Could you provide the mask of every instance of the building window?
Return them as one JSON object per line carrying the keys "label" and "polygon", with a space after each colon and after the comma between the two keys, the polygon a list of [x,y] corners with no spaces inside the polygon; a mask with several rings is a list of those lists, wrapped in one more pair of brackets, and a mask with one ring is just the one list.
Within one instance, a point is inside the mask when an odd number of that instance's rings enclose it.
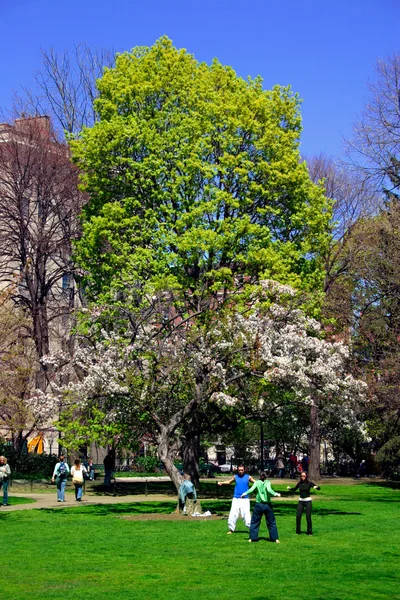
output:
{"label": "building window", "polygon": [[70,282],[70,274],[68,273],[64,273],[62,279],[62,288],[63,292],[67,292],[69,290]]}

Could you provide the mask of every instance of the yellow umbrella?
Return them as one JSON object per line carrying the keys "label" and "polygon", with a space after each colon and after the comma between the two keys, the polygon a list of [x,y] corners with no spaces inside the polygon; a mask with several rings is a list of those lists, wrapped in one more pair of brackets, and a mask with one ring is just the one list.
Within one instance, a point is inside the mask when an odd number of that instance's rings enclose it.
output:
{"label": "yellow umbrella", "polygon": [[29,441],[27,445],[28,447],[28,452],[35,452],[39,454],[42,454],[44,450],[44,443],[43,436],[44,435],[40,434],[34,438],[30,441]]}

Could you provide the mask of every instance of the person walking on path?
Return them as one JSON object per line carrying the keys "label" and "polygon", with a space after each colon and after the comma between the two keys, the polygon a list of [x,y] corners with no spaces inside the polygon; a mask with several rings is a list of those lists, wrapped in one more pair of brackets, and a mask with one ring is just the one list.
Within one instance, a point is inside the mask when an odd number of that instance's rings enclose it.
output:
{"label": "person walking on path", "polygon": [[64,460],[64,455],[60,455],[59,462],[56,464],[53,473],[52,480],[53,484],[56,479],[57,491],[57,502],[65,502],[65,492],[67,480],[67,477],[70,471],[69,467]]}
{"label": "person walking on path", "polygon": [[5,456],[0,456],[0,489],[2,486],[3,492],[3,501],[2,506],[8,506],[8,493],[9,479],[11,474],[11,470],[9,464],[8,466],[7,460]]}
{"label": "person walking on path", "polygon": [[301,462],[302,470],[304,472],[308,473],[309,460],[307,454],[304,454],[304,455]]}
{"label": "person walking on path", "polygon": [[291,452],[290,456],[289,456],[290,476],[291,478],[295,478],[298,464],[298,460],[297,457],[294,452]]}
{"label": "person walking on path", "polygon": [[301,520],[303,512],[306,511],[307,529],[307,535],[313,535],[311,514],[312,510],[312,499],[310,495],[310,491],[312,488],[320,490],[320,487],[308,479],[308,475],[306,472],[302,472],[300,476],[300,480],[293,489],[289,485],[287,489],[293,492],[299,491],[300,496],[297,508],[296,519],[296,534],[301,534]]}
{"label": "person walking on path", "polygon": [[105,457],[103,462],[105,471],[104,482],[104,487],[109,491],[111,488],[111,483],[112,475],[114,468],[115,461],[114,460],[114,455],[113,451],[109,451],[107,455]]}
{"label": "person walking on path", "polygon": [[257,490],[256,501],[253,511],[250,528],[250,537],[249,542],[257,542],[259,529],[263,515],[265,515],[266,522],[271,542],[279,543],[276,521],[271,502],[271,496],[280,497],[280,494],[274,491],[271,486],[271,482],[266,479],[266,472],[260,472],[260,479],[254,483],[250,489],[243,493],[243,496],[250,494],[255,490]]}
{"label": "person walking on path", "polygon": [[277,457],[276,461],[277,477],[280,478],[284,478],[285,472],[285,463],[283,455],[280,453]]}
{"label": "person walking on path", "polygon": [[241,515],[246,526],[246,527],[250,527],[251,518],[250,505],[250,500],[243,497],[243,493],[247,491],[250,483],[254,483],[254,479],[246,473],[244,465],[238,465],[238,474],[225,482],[218,482],[218,486],[225,485],[229,485],[234,482],[235,482],[234,492],[230,512],[228,519],[228,534],[234,533],[237,520]]}
{"label": "person walking on path", "polygon": [[88,464],[87,468],[89,479],[90,481],[94,481],[94,474],[95,476],[94,469],[93,461],[92,459],[88,459]]}
{"label": "person walking on path", "polygon": [[76,501],[82,501],[82,488],[85,474],[87,474],[87,470],[85,466],[81,463],[80,459],[76,459],[71,469],[72,480],[75,488],[75,497]]}

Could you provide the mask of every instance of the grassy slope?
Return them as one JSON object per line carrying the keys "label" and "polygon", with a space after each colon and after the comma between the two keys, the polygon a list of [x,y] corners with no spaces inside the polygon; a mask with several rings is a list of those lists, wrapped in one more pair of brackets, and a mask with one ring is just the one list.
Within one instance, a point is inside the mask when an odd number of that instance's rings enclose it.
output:
{"label": "grassy slope", "polygon": [[[247,600],[264,600],[268,598],[314,600],[399,599],[398,573],[400,552],[399,515],[400,490],[373,484],[360,484],[353,486],[326,485],[317,495],[314,505],[313,523],[315,535],[311,538],[294,534],[296,500],[288,497],[274,504],[282,544],[270,544],[263,539],[257,544],[248,544],[246,527],[240,522],[237,535],[226,536],[227,520],[174,522],[168,521],[129,521],[118,517],[135,512],[171,512],[176,503],[156,504],[85,506],[60,510],[35,510],[0,514],[3,547],[2,590],[4,596],[16,600],[79,599],[182,600],[190,597],[199,600],[227,600],[246,596]],[[228,501],[202,501],[202,506],[220,512],[230,507]],[[267,538],[264,523],[260,532],[261,538]]]}

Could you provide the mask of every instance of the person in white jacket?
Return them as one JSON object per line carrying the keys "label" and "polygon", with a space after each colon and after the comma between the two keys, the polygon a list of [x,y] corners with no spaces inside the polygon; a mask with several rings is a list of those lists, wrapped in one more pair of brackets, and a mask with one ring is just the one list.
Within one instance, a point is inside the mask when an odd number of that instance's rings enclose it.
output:
{"label": "person in white jacket", "polygon": [[8,492],[9,480],[11,473],[10,467],[7,462],[6,456],[0,456],[0,485],[3,489],[3,506],[8,506]]}

